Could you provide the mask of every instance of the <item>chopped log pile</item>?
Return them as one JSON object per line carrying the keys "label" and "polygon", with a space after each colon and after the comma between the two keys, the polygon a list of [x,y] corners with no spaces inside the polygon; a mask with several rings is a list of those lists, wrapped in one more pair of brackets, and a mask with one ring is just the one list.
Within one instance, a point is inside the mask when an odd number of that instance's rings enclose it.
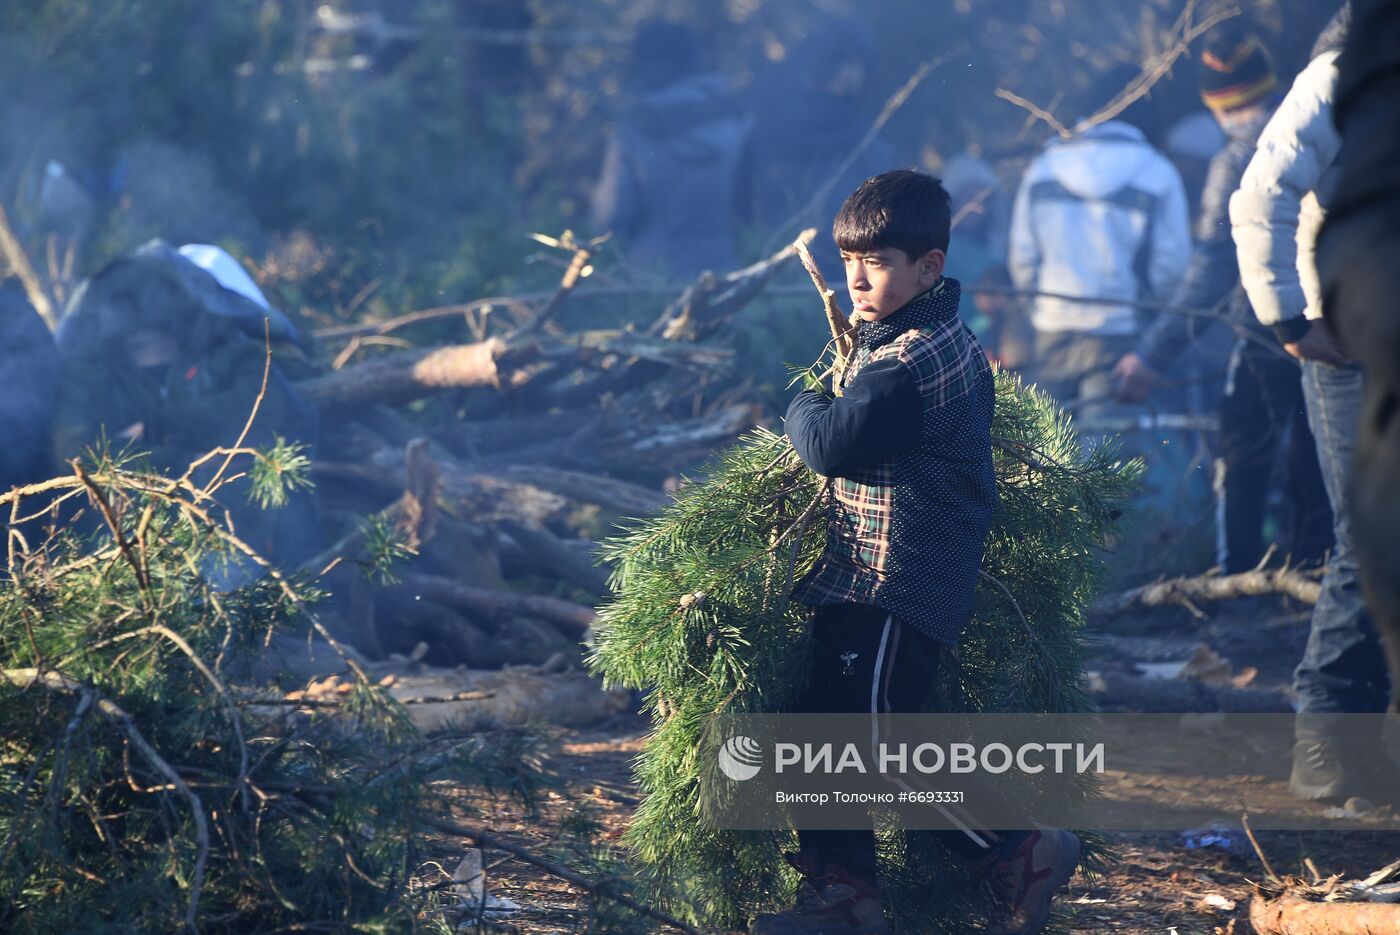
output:
{"label": "chopped log pile", "polygon": [[[566,304],[586,270],[592,245],[567,237],[541,241],[573,253],[554,293],[489,303],[505,314],[481,315],[481,303],[411,314],[369,327],[323,329],[317,336],[333,365],[297,386],[322,412],[322,438],[312,470],[329,547],[302,565],[307,574],[320,575],[334,598],[324,618],[332,632],[368,660],[411,657],[414,665],[536,673],[577,663],[598,600],[610,594],[607,573],[594,562],[593,541],[618,519],[648,515],[668,501],[661,486],[755,425],[761,414],[731,372],[725,334],[737,314],[797,253],[793,246],[747,268],[724,275],[705,273],[645,326],[615,330],[570,330]],[[371,581],[370,536],[390,529],[403,559]],[[555,675],[525,679],[536,693],[557,682],[565,687],[563,701],[505,705],[504,712],[565,709],[577,687]],[[466,343],[412,347],[415,331],[441,341],[453,317],[466,322]],[[391,336],[397,349],[384,352],[372,345]]]}

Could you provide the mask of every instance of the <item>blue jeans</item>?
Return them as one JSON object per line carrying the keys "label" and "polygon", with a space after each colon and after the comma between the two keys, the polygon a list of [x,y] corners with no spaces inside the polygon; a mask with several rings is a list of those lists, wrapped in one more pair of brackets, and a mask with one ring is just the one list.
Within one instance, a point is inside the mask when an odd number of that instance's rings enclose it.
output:
{"label": "blue jeans", "polygon": [[1370,713],[1384,711],[1388,695],[1388,674],[1382,649],[1368,615],[1359,582],[1357,561],[1352,539],[1350,480],[1359,430],[1363,384],[1362,371],[1356,367],[1336,367],[1312,361],[1303,362],[1302,382],[1309,425],[1315,438],[1323,481],[1332,507],[1335,542],[1321,586],[1304,655],[1293,676],[1301,713]]}

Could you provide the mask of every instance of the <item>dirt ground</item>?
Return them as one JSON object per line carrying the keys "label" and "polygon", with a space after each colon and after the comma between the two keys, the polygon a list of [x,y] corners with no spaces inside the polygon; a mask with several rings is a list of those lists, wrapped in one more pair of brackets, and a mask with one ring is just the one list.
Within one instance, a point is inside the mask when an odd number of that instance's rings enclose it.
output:
{"label": "dirt ground", "polygon": [[[1230,847],[1187,847],[1178,833],[1133,833],[1109,834],[1114,850],[1108,874],[1095,880],[1077,876],[1058,900],[1058,935],[1094,935],[1111,932],[1163,935],[1246,935],[1251,881],[1264,878],[1261,863],[1249,843],[1237,834]],[[533,849],[560,845],[564,829],[577,822],[581,811],[589,815],[601,841],[615,841],[625,829],[638,802],[630,764],[638,752],[647,726],[641,717],[623,715],[589,729],[557,732],[548,742],[548,762],[566,788],[566,795],[547,794],[533,818],[520,808],[487,797],[463,802],[463,820],[479,823]],[[1258,685],[1285,687],[1306,635],[1306,615],[1298,608],[1282,608],[1267,601],[1214,609],[1207,621],[1164,612],[1144,620],[1116,621],[1100,633],[1090,668],[1186,659],[1199,644],[1208,645],[1238,669],[1254,666]],[[606,930],[591,923],[587,899],[575,888],[517,860],[487,850],[487,891],[522,907],[482,930],[538,935]],[[1400,857],[1400,832],[1356,830],[1328,832],[1258,832],[1259,845],[1279,874],[1364,876]],[[1167,804],[1174,795],[1190,794],[1148,775],[1110,777],[1107,796],[1125,806],[1140,796]],[[1252,777],[1253,782],[1276,785],[1277,798],[1286,800],[1286,764],[1275,777]],[[438,841],[445,866],[460,858],[461,842]]]}

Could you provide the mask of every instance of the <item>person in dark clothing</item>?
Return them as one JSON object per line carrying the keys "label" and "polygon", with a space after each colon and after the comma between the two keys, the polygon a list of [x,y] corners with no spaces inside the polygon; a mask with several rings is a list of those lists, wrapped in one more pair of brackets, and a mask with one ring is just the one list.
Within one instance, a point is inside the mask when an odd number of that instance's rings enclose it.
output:
{"label": "person in dark clothing", "polygon": [[[809,632],[814,649],[808,683],[791,708],[792,713],[910,713],[920,711],[944,657],[955,647],[970,613],[985,538],[996,503],[990,432],[994,402],[993,373],[976,338],[958,316],[960,284],[942,275],[949,238],[949,195],[932,176],[901,169],[869,179],[846,200],[833,226],[859,328],[857,350],[832,396],[812,389],[797,395],[786,413],[787,432],[804,464],[833,481],[825,551],[794,589],[793,599],[813,608]],[[800,850],[788,858],[807,881],[797,909],[755,920],[754,935],[887,932],[877,886],[873,831],[799,830]],[[986,931],[1033,935],[1044,926],[1053,894],[1075,869],[1079,840],[1064,830],[1042,829],[1030,832],[940,831],[948,847],[994,878],[1012,881],[1004,895],[1006,915]]]}
{"label": "person in dark clothing", "polygon": [[723,273],[737,267],[735,200],[736,171],[749,124],[721,74],[704,68],[698,37],[686,26],[655,21],[641,27],[634,41],[631,68],[624,87],[626,99],[607,146],[601,174],[593,195],[593,222],[598,229],[613,232],[629,265],[671,281],[691,280],[706,269]]}
{"label": "person in dark clothing", "polygon": [[[1303,401],[1298,365],[1278,348],[1269,331],[1254,318],[1240,284],[1238,264],[1229,221],[1229,202],[1253,154],[1258,136],[1274,111],[1278,82],[1268,55],[1258,38],[1229,26],[1218,28],[1208,39],[1202,55],[1201,95],[1227,135],[1228,143],[1210,161],[1196,226],[1195,242],[1187,272],[1171,303],[1182,307],[1211,309],[1226,305],[1225,313],[1237,334],[1231,353],[1220,408],[1220,436],[1215,468],[1217,540],[1216,561],[1228,574],[1254,569],[1265,552],[1263,530],[1272,474],[1279,459],[1287,464],[1287,494],[1291,522],[1280,559],[1290,557],[1295,562],[1321,562],[1332,542],[1331,514]],[[1158,316],[1141,337],[1135,350],[1120,358],[1114,369],[1116,397],[1125,402],[1142,403],[1181,354],[1217,323],[1213,320],[1166,313]]]}
{"label": "person in dark clothing", "polygon": [[[0,386],[5,387],[0,399],[0,436],[5,440],[0,452],[0,492],[47,479],[57,466],[51,457],[50,432],[61,381],[61,362],[51,333],[15,280],[0,285]],[[32,504],[26,504],[26,512],[32,512]]]}
{"label": "person in dark clothing", "polygon": [[1333,116],[1341,135],[1340,172],[1318,243],[1318,265],[1323,287],[1325,321],[1334,329],[1345,352],[1362,366],[1364,385],[1352,483],[1354,537],[1362,583],[1373,622],[1384,643],[1391,678],[1389,750],[1400,762],[1400,497],[1395,494],[1400,475],[1400,305],[1396,298],[1400,291],[1400,110],[1394,105],[1400,90],[1400,0],[1354,0],[1354,24],[1338,62],[1339,75]]}
{"label": "person in dark clothing", "polygon": [[[820,227],[839,210],[844,196],[865,180],[906,160],[896,160],[893,147],[878,134],[849,166],[841,167],[851,154],[853,143],[867,133],[876,112],[870,99],[868,77],[876,55],[875,35],[861,17],[816,17],[810,31],[785,59],[756,80],[752,108],[755,123],[747,141],[739,172],[739,215],[744,226],[761,243],[776,244],[810,226]],[[810,245],[814,256],[823,269],[837,268],[841,260],[829,233],[822,230]]]}

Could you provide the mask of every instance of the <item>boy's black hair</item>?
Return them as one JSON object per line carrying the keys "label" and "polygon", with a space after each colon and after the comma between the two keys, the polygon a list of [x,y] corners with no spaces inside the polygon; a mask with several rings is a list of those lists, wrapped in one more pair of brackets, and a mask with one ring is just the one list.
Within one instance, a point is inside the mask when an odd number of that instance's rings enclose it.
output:
{"label": "boy's black hair", "polygon": [[951,204],[949,195],[938,178],[922,172],[901,169],[886,172],[865,181],[844,202],[833,223],[833,237],[839,249],[852,253],[862,253],[885,248],[901,249],[912,262],[934,249],[947,251],[951,226]]}

